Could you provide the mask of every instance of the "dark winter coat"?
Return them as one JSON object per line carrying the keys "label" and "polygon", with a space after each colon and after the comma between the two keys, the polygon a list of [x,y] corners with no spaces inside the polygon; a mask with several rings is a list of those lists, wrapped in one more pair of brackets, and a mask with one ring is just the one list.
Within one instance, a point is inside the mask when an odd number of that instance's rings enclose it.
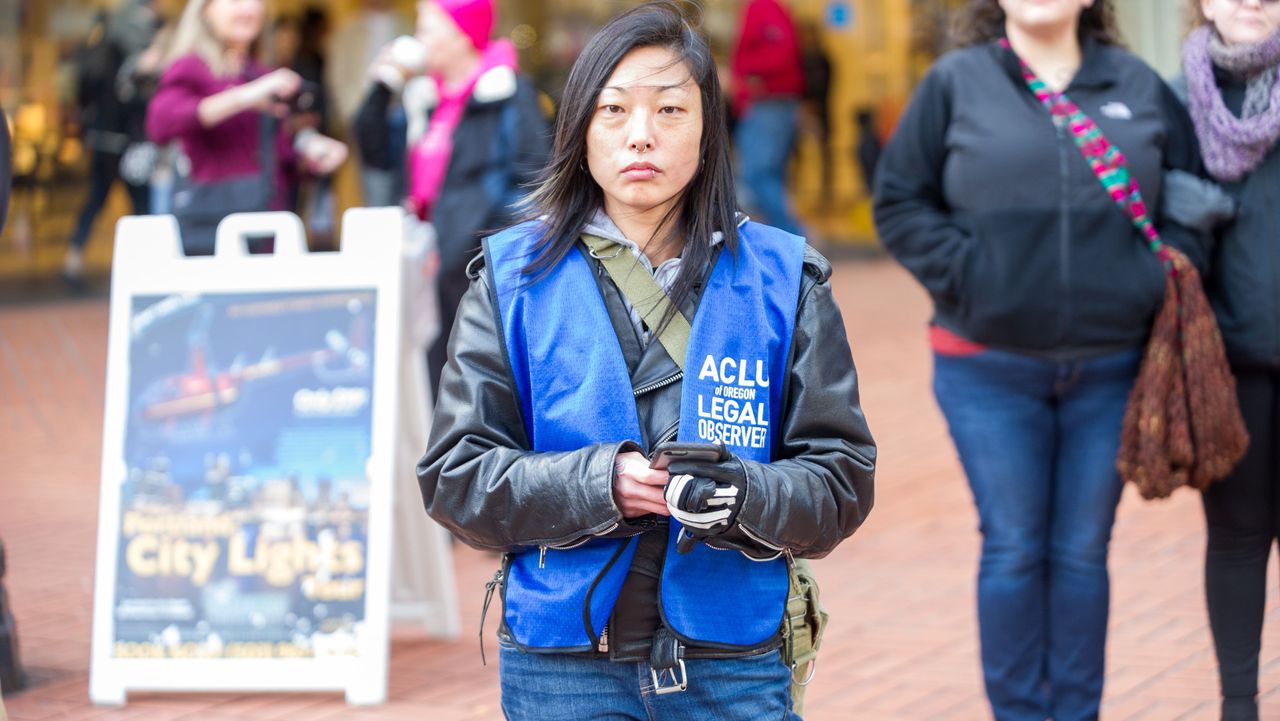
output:
{"label": "dark winter coat", "polygon": [[[1016,56],[993,43],[964,48],[942,57],[926,75],[885,151],[877,170],[875,219],[886,248],[920,280],[935,301],[935,323],[976,343],[1060,359],[1084,357],[1143,345],[1164,295],[1165,277],[1160,263],[1124,214],[1104,190],[1064,127],[1059,127],[1024,82]],[[1197,173],[1200,164],[1194,131],[1184,108],[1156,73],[1136,57],[1119,48],[1086,41],[1082,65],[1066,92],[1123,152],[1150,208],[1159,209],[1164,174],[1174,168]],[[1209,236],[1157,215],[1156,224],[1165,241],[1183,251],[1202,268],[1209,250]]]}
{"label": "dark winter coat", "polygon": [[[1236,202],[1236,220],[1224,229],[1211,257],[1206,289],[1215,310],[1229,358],[1235,367],[1280,369],[1280,213],[1280,151],[1273,147],[1259,166],[1239,182],[1224,184],[1223,188]],[[1242,82],[1220,74],[1218,81],[1226,107],[1238,116],[1243,106],[1245,87]]]}
{"label": "dark winter coat", "polygon": [[[509,224],[513,207],[539,175],[547,160],[550,147],[549,125],[539,103],[537,90],[525,76],[517,74],[513,91],[487,98],[479,91],[473,94],[455,131],[452,154],[440,194],[433,205],[431,220],[435,229],[444,275],[460,275],[480,244],[480,236]],[[392,156],[404,144],[393,142],[388,117],[394,94],[386,85],[375,83],[357,114],[355,125],[358,148],[364,164],[385,170],[403,167],[403,159]],[[428,110],[406,108],[406,112],[424,112]]]}

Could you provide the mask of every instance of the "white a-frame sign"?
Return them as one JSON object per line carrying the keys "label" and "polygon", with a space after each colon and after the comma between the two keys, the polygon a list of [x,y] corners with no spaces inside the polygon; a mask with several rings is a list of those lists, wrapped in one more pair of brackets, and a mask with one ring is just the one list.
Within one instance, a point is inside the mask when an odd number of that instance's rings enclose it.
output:
{"label": "white a-frame sign", "polygon": [[[128,690],[341,690],[351,704],[380,704],[386,695],[393,483],[400,355],[402,214],[394,209],[356,209],[345,214],[341,253],[308,254],[298,217],[285,213],[232,215],[221,224],[213,257],[183,257],[175,223],[170,216],[125,218],[118,224],[112,284],[90,695],[99,704],[123,704]],[[246,236],[274,235],[275,255],[247,255]]]}

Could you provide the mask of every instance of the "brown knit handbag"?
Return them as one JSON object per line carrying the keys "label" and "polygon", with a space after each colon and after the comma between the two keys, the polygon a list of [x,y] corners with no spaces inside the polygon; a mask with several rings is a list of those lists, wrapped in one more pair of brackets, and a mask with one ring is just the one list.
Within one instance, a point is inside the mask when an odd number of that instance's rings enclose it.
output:
{"label": "brown knit handbag", "polygon": [[1123,480],[1135,483],[1144,499],[1165,498],[1183,484],[1199,490],[1226,476],[1244,456],[1249,440],[1237,400],[1235,379],[1231,374],[1218,325],[1202,286],[1199,273],[1184,254],[1168,247],[1174,266],[1166,278],[1165,299],[1155,321],[1136,383],[1130,395],[1123,423],[1117,467]]}
{"label": "brown knit handbag", "polygon": [[[1226,476],[1242,458],[1248,446],[1248,436],[1238,404],[1235,382],[1228,364],[1221,335],[1196,269],[1184,254],[1162,242],[1122,152],[1108,141],[1094,121],[1063,93],[1052,90],[1019,58],[1025,82],[1061,128],[1065,127],[1104,188],[1140,233],[1167,270],[1165,296],[1153,328],[1123,421],[1117,465],[1122,480],[1135,483],[1144,498],[1165,498],[1183,484],[1199,489]],[[1007,38],[997,41],[1008,52],[1014,52]]]}

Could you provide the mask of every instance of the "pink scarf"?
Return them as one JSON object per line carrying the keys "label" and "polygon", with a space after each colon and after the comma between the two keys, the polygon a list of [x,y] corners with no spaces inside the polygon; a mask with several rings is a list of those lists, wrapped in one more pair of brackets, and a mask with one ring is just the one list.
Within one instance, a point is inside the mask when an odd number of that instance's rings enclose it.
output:
{"label": "pink scarf", "polygon": [[424,220],[430,219],[432,207],[442,188],[453,150],[454,134],[479,79],[487,72],[497,67],[508,67],[514,70],[518,68],[515,47],[508,40],[497,40],[490,43],[482,52],[480,60],[473,72],[461,83],[448,88],[439,77],[434,78],[440,100],[432,114],[427,130],[422,137],[410,150],[408,159],[409,193],[408,203],[411,210]]}

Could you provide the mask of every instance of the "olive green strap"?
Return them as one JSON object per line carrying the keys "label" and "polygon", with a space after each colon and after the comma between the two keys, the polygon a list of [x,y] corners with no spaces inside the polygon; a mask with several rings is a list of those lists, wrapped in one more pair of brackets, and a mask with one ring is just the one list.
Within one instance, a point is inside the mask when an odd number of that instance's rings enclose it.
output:
{"label": "olive green strap", "polygon": [[609,239],[583,234],[582,239],[592,256],[601,262],[621,292],[638,312],[650,330],[659,329],[663,320],[670,313],[670,320],[656,334],[659,341],[682,371],[685,365],[686,351],[691,334],[691,324],[679,310],[673,308],[670,298],[649,272],[627,247]]}

